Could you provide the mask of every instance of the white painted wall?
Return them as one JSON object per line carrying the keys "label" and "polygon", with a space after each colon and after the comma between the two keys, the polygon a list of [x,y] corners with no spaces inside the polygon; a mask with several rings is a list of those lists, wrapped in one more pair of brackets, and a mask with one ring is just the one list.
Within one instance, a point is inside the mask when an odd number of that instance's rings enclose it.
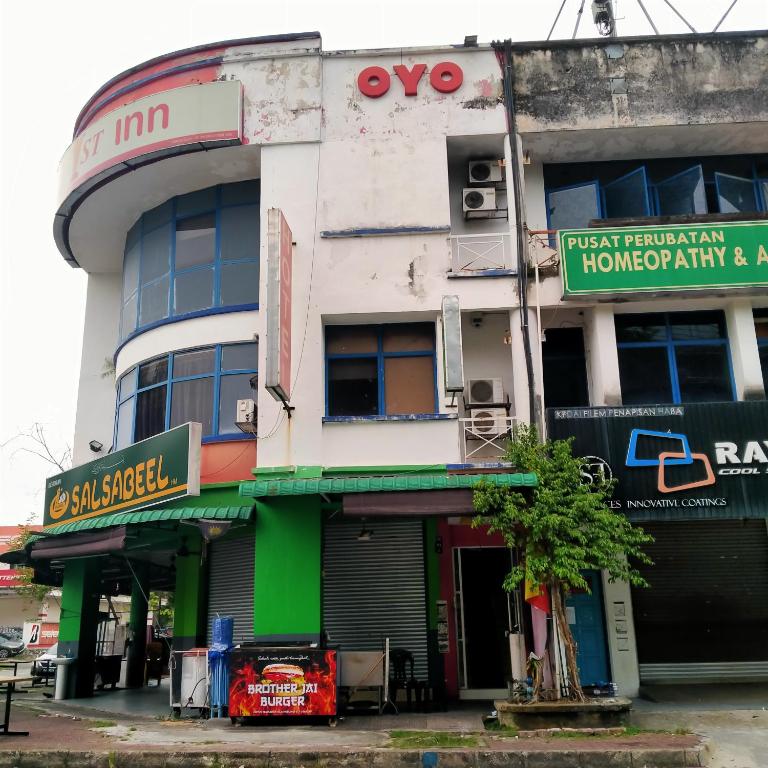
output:
{"label": "white painted wall", "polygon": [[725,306],[725,315],[737,396],[741,400],[764,399],[766,395],[763,380],[751,301],[745,298],[739,298],[728,301]]}
{"label": "white painted wall", "polygon": [[639,671],[636,640],[633,616],[631,590],[626,582],[610,582],[605,571],[602,576],[606,630],[612,679],[618,686],[618,692],[620,696],[636,697],[639,693]]}
{"label": "white painted wall", "polygon": [[585,313],[585,352],[587,360],[588,379],[591,405],[622,405],[621,388],[613,309],[611,305],[600,304]]}

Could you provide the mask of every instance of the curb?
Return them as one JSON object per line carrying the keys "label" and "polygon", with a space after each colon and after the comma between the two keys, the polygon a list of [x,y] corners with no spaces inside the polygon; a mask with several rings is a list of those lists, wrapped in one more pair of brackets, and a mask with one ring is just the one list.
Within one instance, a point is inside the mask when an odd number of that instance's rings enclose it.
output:
{"label": "curb", "polygon": [[138,751],[82,752],[55,750],[0,752],[0,768],[132,768],[176,768],[180,765],[190,768],[439,768],[551,768],[699,768],[707,763],[708,745],[704,743],[695,749],[649,749],[594,751],[569,750],[552,752],[461,750],[369,750],[302,752],[280,751],[249,752],[219,751],[191,752],[187,751],[161,752]]}

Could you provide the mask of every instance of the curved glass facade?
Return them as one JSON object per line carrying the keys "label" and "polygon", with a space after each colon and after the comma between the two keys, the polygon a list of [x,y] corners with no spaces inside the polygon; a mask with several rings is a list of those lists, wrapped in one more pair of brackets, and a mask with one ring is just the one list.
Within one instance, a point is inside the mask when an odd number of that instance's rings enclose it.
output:
{"label": "curved glass facade", "polygon": [[245,342],[209,346],[173,352],[146,361],[131,368],[120,377],[117,387],[117,407],[114,442],[115,451],[189,421],[201,422],[203,438],[221,437],[226,436],[232,439],[245,436],[235,424],[237,401],[241,399],[255,399],[255,379],[258,357],[258,342]]}
{"label": "curved glass facade", "polygon": [[255,180],[211,187],[171,199],[142,215],[127,235],[124,256],[120,340],[124,340],[134,333],[170,320],[222,310],[253,309],[258,307],[259,269],[259,214],[260,182]]}

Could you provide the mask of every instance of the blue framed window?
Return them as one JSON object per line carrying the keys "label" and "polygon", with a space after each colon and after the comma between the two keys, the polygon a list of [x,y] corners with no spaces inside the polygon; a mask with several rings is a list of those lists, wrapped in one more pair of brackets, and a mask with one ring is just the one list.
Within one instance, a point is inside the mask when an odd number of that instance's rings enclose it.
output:
{"label": "blue framed window", "polygon": [[114,446],[117,450],[189,421],[201,422],[204,440],[248,438],[235,425],[237,400],[255,398],[255,376],[257,372],[258,342],[245,342],[181,350],[146,361],[130,369],[117,382],[117,402]]}
{"label": "blue framed window", "polygon": [[736,397],[724,316],[720,311],[707,312],[692,312],[616,315],[615,320],[622,394],[624,405],[734,401]]}
{"label": "blue framed window", "polygon": [[327,326],[325,330],[326,360],[326,415],[332,418],[433,414],[437,412],[437,396],[435,346],[435,328],[433,323],[405,323],[401,324],[349,326]]}
{"label": "blue framed window", "polygon": [[175,319],[218,311],[258,308],[259,270],[259,210],[260,188],[259,180],[212,187],[174,198],[143,214],[127,235],[123,263],[123,284],[120,338],[124,340],[134,333]]}

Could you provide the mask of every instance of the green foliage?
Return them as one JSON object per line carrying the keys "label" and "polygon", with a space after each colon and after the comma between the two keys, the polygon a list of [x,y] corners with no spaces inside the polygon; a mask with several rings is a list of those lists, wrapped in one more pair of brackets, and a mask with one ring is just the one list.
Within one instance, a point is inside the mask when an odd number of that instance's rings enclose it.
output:
{"label": "green foliage", "polygon": [[390,732],[390,742],[387,746],[403,749],[459,748],[478,747],[478,739],[476,735],[453,732],[394,730]]}
{"label": "green foliage", "polygon": [[628,558],[647,564],[652,563],[641,547],[653,541],[652,537],[630,523],[626,516],[611,509],[607,503],[612,493],[613,483],[600,479],[588,484],[582,474],[584,460],[572,454],[572,439],[541,442],[534,428],[522,424],[509,444],[506,458],[520,471],[536,473],[539,482],[528,500],[521,492],[484,483],[477,486],[474,493],[474,507],[481,517],[476,518],[475,525],[489,525],[489,532],[499,532],[509,547],[520,551],[524,556],[511,570],[504,582],[504,588],[511,591],[526,579],[535,584],[543,583],[569,591],[574,589],[589,590],[581,571],[606,569],[611,580],[627,581],[636,587],[648,585]]}
{"label": "green foliage", "polygon": [[155,619],[155,623],[162,628],[168,628],[173,626],[174,618],[174,603],[175,593],[164,591],[152,591],[149,597],[149,607],[153,612]]}
{"label": "green foliage", "polygon": [[[34,569],[20,566],[14,566],[19,572],[20,585],[14,587],[14,592],[18,595],[32,602],[39,604],[43,602],[51,589],[49,585],[38,584],[33,581],[34,577]],[[13,539],[8,544],[8,551],[20,550],[24,548],[29,540],[36,532],[32,530],[26,525],[21,526],[19,535]]]}

